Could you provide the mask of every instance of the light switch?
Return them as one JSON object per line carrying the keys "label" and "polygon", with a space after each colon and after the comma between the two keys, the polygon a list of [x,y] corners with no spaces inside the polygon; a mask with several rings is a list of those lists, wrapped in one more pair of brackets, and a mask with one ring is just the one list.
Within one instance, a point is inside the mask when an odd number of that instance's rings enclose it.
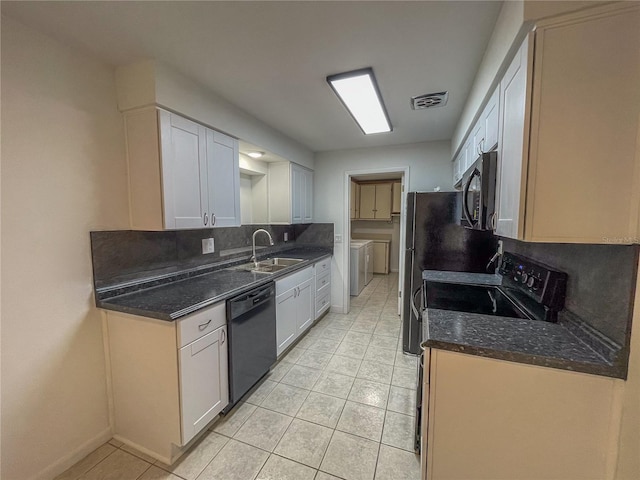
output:
{"label": "light switch", "polygon": [[342,235],[340,234],[336,234],[335,237],[335,243],[342,243],[343,239],[342,241]]}
{"label": "light switch", "polygon": [[202,239],[202,252],[203,254],[207,254],[214,253],[215,249],[214,242],[214,238],[205,238],[207,239]]}

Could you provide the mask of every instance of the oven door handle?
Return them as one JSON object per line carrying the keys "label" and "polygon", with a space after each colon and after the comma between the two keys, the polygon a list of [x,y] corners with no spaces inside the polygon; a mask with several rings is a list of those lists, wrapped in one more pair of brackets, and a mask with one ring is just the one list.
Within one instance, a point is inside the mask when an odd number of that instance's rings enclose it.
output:
{"label": "oven door handle", "polygon": [[415,299],[417,295],[417,294],[422,292],[423,286],[421,286],[415,291],[414,291],[411,297],[411,308],[418,322],[421,322],[421,315],[418,310],[415,304]]}
{"label": "oven door handle", "polygon": [[468,198],[471,184],[475,175],[480,175],[480,171],[475,167],[473,171],[469,176],[465,184],[463,191],[463,211],[465,216],[471,228],[476,226],[475,222],[472,219],[471,214],[468,207]]}

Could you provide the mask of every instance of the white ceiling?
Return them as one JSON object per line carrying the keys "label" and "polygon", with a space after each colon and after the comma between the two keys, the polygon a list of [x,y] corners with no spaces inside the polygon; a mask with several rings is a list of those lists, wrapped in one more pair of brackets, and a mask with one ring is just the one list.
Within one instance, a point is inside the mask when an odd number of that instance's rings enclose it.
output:
{"label": "white ceiling", "polygon": [[[430,2],[426,1],[352,2],[307,1],[299,2],[104,2],[82,1],[60,2],[3,2],[2,12],[71,45],[78,47],[113,65],[120,65],[151,58],[164,62],[208,87],[232,103],[314,151],[401,144],[449,139],[454,130],[499,12],[501,2],[470,1]],[[394,129],[392,133],[364,136],[326,84],[326,75],[373,66]],[[448,104],[444,107],[414,111],[409,106],[410,96],[449,90]]]}

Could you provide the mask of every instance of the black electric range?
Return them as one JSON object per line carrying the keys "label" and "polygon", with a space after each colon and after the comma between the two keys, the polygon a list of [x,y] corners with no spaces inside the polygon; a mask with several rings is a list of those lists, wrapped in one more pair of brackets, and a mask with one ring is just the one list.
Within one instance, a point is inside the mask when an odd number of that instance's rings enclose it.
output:
{"label": "black electric range", "polygon": [[423,304],[426,308],[450,310],[471,313],[556,322],[558,311],[563,308],[566,289],[567,275],[537,262],[505,251],[498,271],[502,278],[502,284],[498,286],[448,283],[433,281],[425,281],[423,291]]}
{"label": "black electric range", "polygon": [[[498,272],[502,277],[501,286],[453,283],[425,280],[422,289],[422,308],[449,310],[469,313],[543,321],[555,322],[559,311],[563,308],[566,292],[567,274],[553,269],[547,266],[505,251]],[[423,372],[421,366],[424,362],[421,355],[418,370],[418,381],[416,393],[415,450],[420,451],[421,435],[422,382]]]}

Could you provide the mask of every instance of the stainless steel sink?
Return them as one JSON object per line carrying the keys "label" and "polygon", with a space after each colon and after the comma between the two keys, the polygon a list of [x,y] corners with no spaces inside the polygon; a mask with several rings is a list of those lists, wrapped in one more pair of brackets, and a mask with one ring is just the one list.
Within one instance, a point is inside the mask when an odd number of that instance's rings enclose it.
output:
{"label": "stainless steel sink", "polygon": [[257,266],[252,262],[240,265],[230,268],[234,270],[241,270],[259,273],[273,274],[286,268],[304,261],[303,259],[280,258],[276,257],[259,261]]}
{"label": "stainless steel sink", "polygon": [[285,267],[295,265],[304,261],[303,259],[281,258],[277,257],[268,259],[258,262],[259,267],[266,266],[280,266]]}

